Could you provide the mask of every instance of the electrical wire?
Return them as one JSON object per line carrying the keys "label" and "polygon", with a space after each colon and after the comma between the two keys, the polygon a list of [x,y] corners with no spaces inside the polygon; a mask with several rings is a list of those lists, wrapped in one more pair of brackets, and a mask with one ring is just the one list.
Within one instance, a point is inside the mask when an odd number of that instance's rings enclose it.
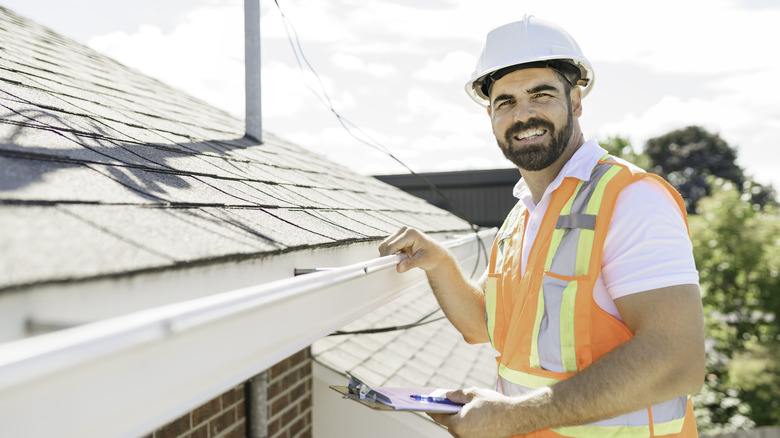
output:
{"label": "electrical wire", "polygon": [[329,336],[357,335],[383,333],[387,332],[405,330],[436,322],[446,318],[445,315],[431,320],[425,320],[428,318],[441,310],[442,309],[436,309],[436,310],[424,316],[418,320],[412,323],[403,325],[392,326],[351,331],[336,331],[328,335]]}
{"label": "electrical wire", "polygon": [[[317,80],[321,94],[304,81],[306,86],[327,110],[333,114],[347,133],[361,143],[381,152],[405,168],[409,173],[417,178],[442,199],[452,212],[468,222],[473,232],[477,234],[479,230],[478,225],[468,220],[465,214],[456,206],[450,200],[442,191],[426,178],[413,171],[409,166],[393,154],[383,145],[374,139],[353,123],[340,114],[334,107],[331,99],[325,88],[319,75],[308,60],[303,51],[298,34],[294,26],[284,13],[278,1],[274,0],[276,7],[280,13],[288,40],[302,75],[305,75],[304,64]],[[471,274],[471,279],[476,275],[482,256],[488,261],[487,248],[480,238],[476,238],[480,249],[477,254],[477,259]],[[350,127],[364,136],[364,139],[356,135]]]}

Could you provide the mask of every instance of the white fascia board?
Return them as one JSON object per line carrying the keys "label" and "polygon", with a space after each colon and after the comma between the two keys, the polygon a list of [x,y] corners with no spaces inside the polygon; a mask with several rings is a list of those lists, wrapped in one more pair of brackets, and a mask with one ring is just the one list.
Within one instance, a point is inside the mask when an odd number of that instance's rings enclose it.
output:
{"label": "white fascia board", "polygon": [[[310,344],[316,340],[407,292],[427,285],[424,272],[417,270],[399,276],[394,268],[399,256],[390,256],[361,263],[164,306],[44,335],[0,345],[0,436],[115,437],[133,438],[149,432]],[[477,253],[482,253],[473,235],[446,244],[464,265]],[[481,233],[480,238],[489,245],[495,231]]]}

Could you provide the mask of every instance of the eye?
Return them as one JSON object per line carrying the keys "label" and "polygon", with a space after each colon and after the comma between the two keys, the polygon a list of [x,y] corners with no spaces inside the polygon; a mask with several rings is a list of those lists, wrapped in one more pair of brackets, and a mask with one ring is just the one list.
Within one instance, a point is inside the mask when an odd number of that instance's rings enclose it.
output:
{"label": "eye", "polygon": [[541,99],[548,98],[552,97],[552,95],[548,93],[540,92],[542,93],[537,93],[532,96],[533,99]]}
{"label": "eye", "polygon": [[514,100],[510,99],[506,99],[499,102],[498,103],[496,106],[497,109],[504,108],[509,106],[514,103]]}

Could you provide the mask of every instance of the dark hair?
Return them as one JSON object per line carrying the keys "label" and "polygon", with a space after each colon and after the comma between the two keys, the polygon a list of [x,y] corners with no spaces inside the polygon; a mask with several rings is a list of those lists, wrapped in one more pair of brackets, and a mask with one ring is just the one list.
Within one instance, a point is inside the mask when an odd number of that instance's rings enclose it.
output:
{"label": "dark hair", "polygon": [[582,74],[579,68],[568,62],[561,60],[548,60],[514,65],[500,69],[485,76],[478,82],[474,83],[475,88],[479,87],[484,96],[489,97],[493,84],[502,77],[514,71],[529,68],[550,68],[560,75],[564,80],[562,81],[567,95],[570,93],[572,87],[582,79]]}

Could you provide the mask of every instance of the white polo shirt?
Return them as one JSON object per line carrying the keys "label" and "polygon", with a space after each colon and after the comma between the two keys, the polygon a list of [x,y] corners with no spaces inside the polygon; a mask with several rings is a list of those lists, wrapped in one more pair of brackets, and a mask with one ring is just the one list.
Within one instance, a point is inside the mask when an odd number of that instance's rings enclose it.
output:
{"label": "white polo shirt", "polygon": [[[643,180],[627,186],[618,197],[604,247],[601,273],[594,288],[594,299],[600,308],[623,321],[613,300],[631,294],[681,284],[698,284],[698,275],[692,253],[692,247],[682,215],[668,192],[650,180]],[[534,203],[530,190],[522,178],[514,188],[514,195],[524,203],[530,213],[524,238],[521,270],[525,268],[527,259],[554,190],[558,188],[565,177],[574,177],[587,181],[598,161],[606,152],[594,139],[583,144],[565,165],[557,177],[548,187],[538,205]]]}

